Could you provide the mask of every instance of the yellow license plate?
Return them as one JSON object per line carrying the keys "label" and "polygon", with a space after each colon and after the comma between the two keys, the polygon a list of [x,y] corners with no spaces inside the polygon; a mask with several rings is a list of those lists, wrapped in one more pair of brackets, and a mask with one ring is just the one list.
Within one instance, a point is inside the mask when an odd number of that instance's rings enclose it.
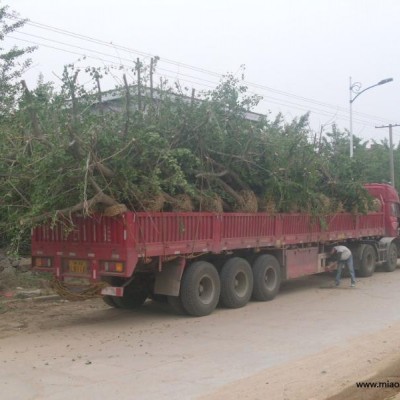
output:
{"label": "yellow license plate", "polygon": [[74,273],[83,274],[87,273],[87,268],[88,264],[87,261],[79,260],[70,260],[68,261],[69,271],[70,273]]}

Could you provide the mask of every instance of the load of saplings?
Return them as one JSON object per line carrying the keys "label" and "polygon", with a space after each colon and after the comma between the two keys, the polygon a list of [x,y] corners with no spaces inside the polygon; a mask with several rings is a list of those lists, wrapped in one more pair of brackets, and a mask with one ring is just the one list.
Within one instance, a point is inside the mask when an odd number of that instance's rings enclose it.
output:
{"label": "load of saplings", "polygon": [[362,173],[328,136],[315,134],[309,128],[307,115],[288,122],[280,115],[274,117],[251,113],[262,98],[250,93],[242,80],[231,74],[225,75],[215,89],[202,93],[182,87],[176,83],[171,85],[164,79],[154,86],[154,62],[150,67],[137,62],[133,81],[129,82],[124,74],[120,85],[105,93],[101,88],[107,70],[88,69],[93,85],[80,85],[80,76],[84,73],[73,66],[66,67],[62,77],[62,88],[56,91],[51,84],[40,81],[35,89],[25,86],[19,107],[0,121],[0,176],[0,221],[2,234],[14,239],[29,226],[39,223],[45,218],[67,217],[74,212],[89,214],[96,212],[110,213],[114,210],[155,211],[183,211],[301,213],[320,215],[345,211],[366,212],[371,202],[362,185]]}

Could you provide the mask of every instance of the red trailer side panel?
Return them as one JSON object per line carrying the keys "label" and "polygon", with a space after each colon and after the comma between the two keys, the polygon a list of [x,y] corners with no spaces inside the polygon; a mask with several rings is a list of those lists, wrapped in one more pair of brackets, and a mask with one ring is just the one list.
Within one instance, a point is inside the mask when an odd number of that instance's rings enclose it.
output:
{"label": "red trailer side panel", "polygon": [[90,272],[95,280],[98,272],[103,275],[112,274],[99,267],[100,263],[119,261],[123,262],[126,268],[120,276],[131,276],[139,258],[164,257],[181,254],[186,255],[211,252],[216,253],[226,250],[267,247],[281,247],[289,245],[296,245],[375,236],[385,235],[384,213],[374,213],[366,215],[354,215],[347,213],[341,213],[324,217],[316,217],[304,214],[281,214],[271,215],[264,213],[251,214],[239,213],[214,214],[210,213],[139,213],[128,212],[116,217],[92,216],[84,218],[75,216],[72,221],[74,225],[70,229],[60,222],[54,225],[46,225],[35,228],[32,234],[32,257],[44,255],[52,257],[52,264],[60,274],[64,259],[90,260]]}

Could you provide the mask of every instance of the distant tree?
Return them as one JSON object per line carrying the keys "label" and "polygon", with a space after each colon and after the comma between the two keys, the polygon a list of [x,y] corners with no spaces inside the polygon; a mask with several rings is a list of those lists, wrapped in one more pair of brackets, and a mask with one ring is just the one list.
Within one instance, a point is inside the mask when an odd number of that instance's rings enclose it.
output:
{"label": "distant tree", "polygon": [[387,140],[379,143],[375,141],[363,150],[358,152],[358,157],[362,162],[364,166],[365,170],[366,179],[370,182],[375,182],[379,183],[384,182],[389,182],[390,178],[389,167],[389,148]]}
{"label": "distant tree", "polygon": [[340,130],[333,124],[331,132],[327,132],[322,139],[319,151],[321,158],[321,162],[320,169],[322,173],[322,180],[319,186],[329,198],[339,200],[338,205],[338,209],[354,210],[364,212],[368,210],[368,199],[363,200],[366,192],[362,185],[369,181],[366,167],[367,163],[367,158],[365,154],[366,146],[360,138],[354,137],[354,157],[349,158],[349,140],[348,133]]}
{"label": "distant tree", "polygon": [[31,60],[25,56],[35,50],[35,47],[18,48],[16,45],[9,48],[4,48],[4,41],[9,34],[22,27],[26,23],[27,19],[20,19],[17,13],[9,10],[9,6],[2,6],[0,5],[0,94],[0,116],[4,116],[14,108],[22,89],[20,82],[22,75],[31,64]]}

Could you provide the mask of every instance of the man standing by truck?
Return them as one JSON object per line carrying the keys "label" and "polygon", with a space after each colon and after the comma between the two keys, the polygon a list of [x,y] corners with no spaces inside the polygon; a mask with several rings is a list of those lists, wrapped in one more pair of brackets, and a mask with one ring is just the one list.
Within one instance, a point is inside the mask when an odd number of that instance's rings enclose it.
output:
{"label": "man standing by truck", "polygon": [[355,275],[351,250],[345,246],[339,245],[340,246],[335,246],[331,249],[330,253],[330,257],[329,257],[331,261],[335,261],[337,264],[337,271],[335,281],[336,286],[339,286],[343,267],[347,266],[349,270],[351,278],[351,287],[355,287]]}

